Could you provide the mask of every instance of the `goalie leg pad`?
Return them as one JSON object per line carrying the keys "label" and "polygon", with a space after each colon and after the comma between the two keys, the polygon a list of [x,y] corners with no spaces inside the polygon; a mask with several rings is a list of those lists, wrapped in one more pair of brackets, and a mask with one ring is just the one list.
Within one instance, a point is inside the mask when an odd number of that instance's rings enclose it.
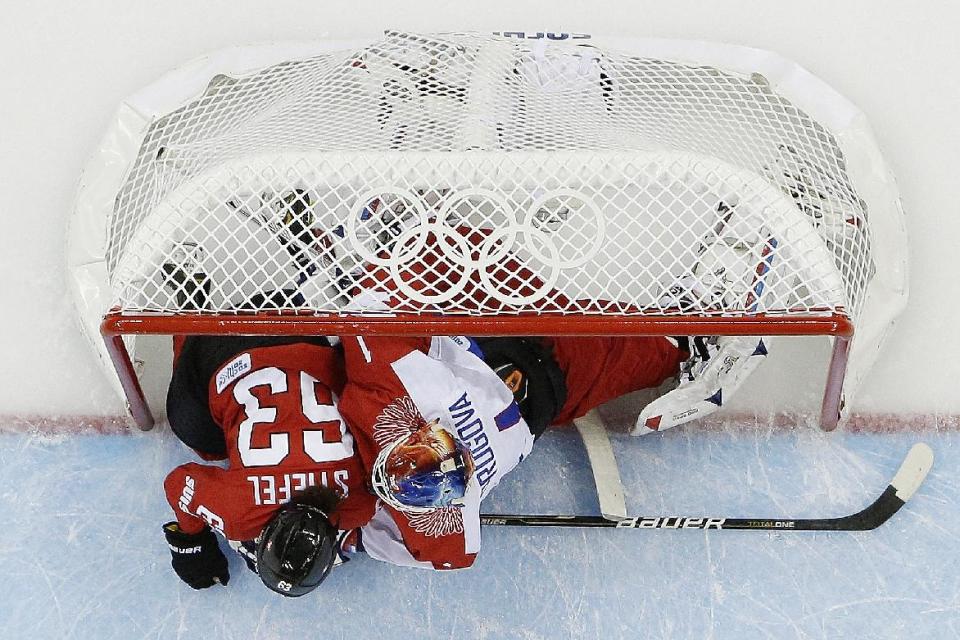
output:
{"label": "goalie leg pad", "polygon": [[719,349],[693,378],[654,400],[642,410],[632,431],[631,435],[640,435],[654,431],[661,431],[695,419],[706,417],[714,412],[730,399],[743,382],[766,357],[768,339],[752,337],[720,337],[718,341]]}

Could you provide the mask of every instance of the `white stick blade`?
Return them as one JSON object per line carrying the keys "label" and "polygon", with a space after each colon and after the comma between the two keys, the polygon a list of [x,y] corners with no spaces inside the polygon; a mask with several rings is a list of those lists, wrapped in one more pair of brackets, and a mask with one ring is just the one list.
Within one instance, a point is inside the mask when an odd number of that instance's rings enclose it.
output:
{"label": "white stick blade", "polygon": [[911,498],[922,483],[932,466],[934,457],[932,449],[926,443],[917,443],[911,448],[890,484],[896,491],[896,496],[905,502]]}
{"label": "white stick blade", "polygon": [[626,510],[624,492],[616,460],[604,425],[596,410],[592,410],[584,416],[573,421],[582,437],[595,480],[602,516],[606,519],[616,521],[626,518]]}

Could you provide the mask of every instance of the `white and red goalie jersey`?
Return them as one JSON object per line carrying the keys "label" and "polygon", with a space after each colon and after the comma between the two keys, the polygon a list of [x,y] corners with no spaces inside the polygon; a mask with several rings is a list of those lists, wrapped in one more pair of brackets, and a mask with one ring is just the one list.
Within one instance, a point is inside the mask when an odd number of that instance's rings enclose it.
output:
{"label": "white and red goalie jersey", "polygon": [[449,569],[471,566],[480,547],[480,501],[531,451],[534,438],[520,414],[512,393],[477,354],[475,345],[469,339],[448,337],[418,338],[349,337],[343,340],[347,379],[339,407],[354,434],[359,452],[367,468],[371,469],[380,449],[436,420],[470,448],[475,467],[461,506],[441,507],[425,513],[407,513],[382,505],[372,523],[363,529],[364,549],[373,557],[398,564]]}
{"label": "white and red goalie jersey", "polygon": [[[225,459],[226,467],[189,463],[178,466],[166,477],[165,492],[182,532],[199,533],[207,524],[222,534],[240,554],[250,557],[247,542],[254,540],[279,507],[301,490],[323,483],[343,498],[330,518],[340,530],[362,529],[362,542],[371,557],[401,565],[447,568],[469,566],[479,547],[479,502],[531,447],[532,438],[507,388],[481,360],[446,337],[435,342],[448,345],[439,359],[417,348],[430,349],[431,339],[369,339],[370,347],[353,337],[344,343],[352,381],[345,386],[344,362],[334,349],[300,342],[230,351],[220,340],[207,339],[215,352],[232,354],[225,359],[181,358],[172,395],[180,410],[170,418],[177,435],[208,460]],[[468,505],[462,510],[439,510],[434,518],[413,518],[380,505],[369,491],[369,465],[378,450],[375,435],[391,437],[422,425],[424,415],[442,417],[473,450],[477,466]],[[187,397],[201,383],[203,393]],[[496,435],[484,428],[492,421]]]}

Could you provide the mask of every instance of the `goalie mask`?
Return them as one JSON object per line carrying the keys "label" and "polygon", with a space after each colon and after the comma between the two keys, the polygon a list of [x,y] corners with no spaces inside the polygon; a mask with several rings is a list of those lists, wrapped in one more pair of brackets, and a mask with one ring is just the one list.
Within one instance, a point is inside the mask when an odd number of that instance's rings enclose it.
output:
{"label": "goalie mask", "polygon": [[439,508],[461,505],[475,467],[469,448],[449,431],[434,421],[382,448],[373,465],[372,484],[374,492],[383,502],[398,510],[410,513],[425,513]]}
{"label": "goalie mask", "polygon": [[260,537],[256,550],[257,570],[262,582],[270,589],[285,596],[294,597],[302,596],[316,588],[327,577],[337,558],[337,528],[332,525],[323,510],[314,505],[291,502],[280,509],[267,524]]}

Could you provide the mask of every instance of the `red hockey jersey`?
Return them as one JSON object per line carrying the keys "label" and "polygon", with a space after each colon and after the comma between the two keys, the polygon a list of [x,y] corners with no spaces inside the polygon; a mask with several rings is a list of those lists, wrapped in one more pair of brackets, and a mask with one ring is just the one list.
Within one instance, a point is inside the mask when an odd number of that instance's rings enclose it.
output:
{"label": "red hockey jersey", "polygon": [[366,490],[366,478],[351,435],[338,409],[338,396],[343,387],[343,365],[337,353],[332,348],[300,343],[290,345],[254,348],[240,353],[219,368],[209,381],[209,409],[214,420],[224,431],[228,454],[226,468],[191,463],[178,466],[166,478],[164,491],[183,532],[198,533],[206,523],[232,541],[253,540],[277,509],[301,489],[322,484],[333,489],[344,498],[330,519],[342,530],[357,528],[371,519],[377,500]]}

